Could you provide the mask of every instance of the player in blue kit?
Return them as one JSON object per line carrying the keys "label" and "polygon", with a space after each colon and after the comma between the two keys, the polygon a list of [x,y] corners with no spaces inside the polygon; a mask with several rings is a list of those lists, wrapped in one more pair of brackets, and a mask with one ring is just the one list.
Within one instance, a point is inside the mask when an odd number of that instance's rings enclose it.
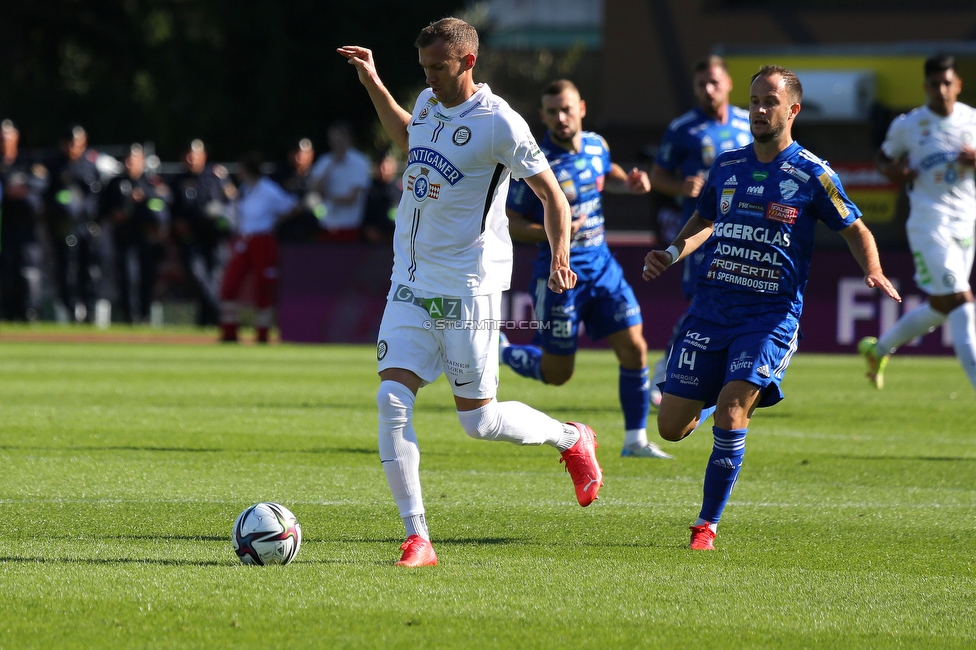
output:
{"label": "player in blue kit", "polygon": [[882,271],[875,241],[829,165],[792,140],[791,129],[802,99],[802,87],[793,72],[778,66],[764,66],[752,78],[749,114],[754,144],[718,155],[711,170],[695,213],[667,250],[652,250],[645,258],[644,279],[658,278],[668,267],[700,248],[705,251],[696,293],[669,358],[664,393],[658,415],[659,434],[667,440],[680,441],[697,427],[703,406],[716,404],[713,449],[705,472],[702,509],[692,529],[690,549],[712,550],[716,528],[741,468],[749,423],[755,408],[771,406],[784,398],[779,386],[800,338],[799,323],[818,219],[843,236],[865,275],[865,283],[900,301],[900,297]]}
{"label": "player in blue kit", "polygon": [[[672,239],[694,213],[700,193],[715,157],[725,151],[745,146],[752,142],[747,111],[730,104],[729,97],[733,84],[723,59],[716,55],[698,61],[693,68],[693,88],[698,105],[672,121],[664,135],[650,175],[651,183],[656,191],[679,198],[681,208],[681,222],[660,224],[662,238],[667,241]],[[686,300],[692,300],[704,251],[700,250],[684,259],[682,288]],[[665,349],[665,354],[654,367],[651,382],[651,403],[656,406],[660,404],[661,394],[657,384],[664,382],[668,352],[680,327],[679,320]]]}
{"label": "player in blue kit", "polygon": [[521,375],[554,385],[563,385],[572,378],[581,322],[592,341],[606,338],[620,362],[618,393],[624,416],[625,439],[621,455],[627,457],[672,458],[646,438],[646,424],[649,401],[649,382],[640,308],[632,290],[606,244],[601,194],[603,190],[643,194],[651,190],[647,174],[635,168],[628,173],[611,161],[608,145],[599,135],[581,130],[587,107],[575,85],[566,79],[551,82],[542,92],[541,118],[549,131],[540,146],[571,206],[573,219],[570,263],[578,278],[576,288],[556,294],[547,287],[551,257],[543,224],[543,204],[524,181],[512,182],[506,207],[513,241],[540,244],[530,288],[537,319],[550,327],[538,330],[533,345],[510,345],[502,338],[501,361]]}

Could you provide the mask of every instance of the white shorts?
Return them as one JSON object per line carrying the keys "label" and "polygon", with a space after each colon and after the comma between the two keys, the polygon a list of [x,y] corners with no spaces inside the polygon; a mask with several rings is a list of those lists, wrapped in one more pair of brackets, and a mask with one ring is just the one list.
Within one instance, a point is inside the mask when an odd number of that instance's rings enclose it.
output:
{"label": "white shorts", "polygon": [[377,349],[378,371],[395,368],[408,369],[420,377],[424,385],[434,382],[442,373],[446,375],[454,395],[471,399],[490,399],[496,395],[498,383],[498,338],[501,298],[500,293],[481,296],[455,297],[438,296],[397,284],[390,292],[379,331]]}
{"label": "white shorts", "polygon": [[969,279],[972,271],[974,260],[974,248],[973,231],[971,226],[967,235],[960,236],[944,226],[933,229],[915,228],[908,226],[907,231],[909,245],[912,252],[916,271],[914,278],[919,288],[928,295],[939,296],[965,292],[970,289]]}

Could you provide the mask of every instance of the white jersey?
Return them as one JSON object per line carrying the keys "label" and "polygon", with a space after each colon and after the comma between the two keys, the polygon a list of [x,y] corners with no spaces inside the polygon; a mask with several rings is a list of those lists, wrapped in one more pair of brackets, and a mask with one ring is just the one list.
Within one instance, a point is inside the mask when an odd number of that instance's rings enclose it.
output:
{"label": "white jersey", "polygon": [[976,185],[973,166],[956,164],[961,145],[976,146],[976,109],[956,101],[951,115],[943,117],[933,112],[925,105],[895,119],[890,126],[882,148],[884,154],[894,160],[907,154],[909,167],[919,173],[908,190],[911,207],[908,228],[931,230],[941,226],[960,233],[968,232],[971,237],[976,217]]}
{"label": "white jersey", "polygon": [[404,190],[397,212],[394,245],[393,287],[403,285],[446,296],[486,295],[509,289],[513,255],[505,208],[510,178],[522,179],[550,168],[523,118],[483,83],[466,103],[445,109],[427,88],[419,95],[408,128],[408,159],[402,179]]}

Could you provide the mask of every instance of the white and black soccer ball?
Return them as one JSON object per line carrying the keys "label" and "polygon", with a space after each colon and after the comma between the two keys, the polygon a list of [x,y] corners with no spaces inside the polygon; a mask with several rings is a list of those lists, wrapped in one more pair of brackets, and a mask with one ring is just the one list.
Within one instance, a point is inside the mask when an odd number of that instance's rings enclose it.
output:
{"label": "white and black soccer ball", "polygon": [[250,506],[238,516],[232,531],[232,542],[234,550],[242,563],[250,565],[289,564],[297,555],[301,542],[301,528],[294,514],[283,506],[275,503],[265,502]]}

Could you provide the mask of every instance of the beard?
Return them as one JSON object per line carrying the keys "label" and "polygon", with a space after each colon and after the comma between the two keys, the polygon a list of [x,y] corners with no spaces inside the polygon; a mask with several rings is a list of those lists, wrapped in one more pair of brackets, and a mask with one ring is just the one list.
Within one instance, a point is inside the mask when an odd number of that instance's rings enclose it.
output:
{"label": "beard", "polygon": [[550,130],[549,134],[551,140],[558,144],[562,145],[571,144],[573,141],[577,133],[576,131],[569,130],[567,137],[563,138],[556,134]]}
{"label": "beard", "polygon": [[784,133],[784,126],[773,127],[771,124],[768,131],[762,134],[757,134],[752,126],[750,130],[756,142],[765,144],[776,140]]}

